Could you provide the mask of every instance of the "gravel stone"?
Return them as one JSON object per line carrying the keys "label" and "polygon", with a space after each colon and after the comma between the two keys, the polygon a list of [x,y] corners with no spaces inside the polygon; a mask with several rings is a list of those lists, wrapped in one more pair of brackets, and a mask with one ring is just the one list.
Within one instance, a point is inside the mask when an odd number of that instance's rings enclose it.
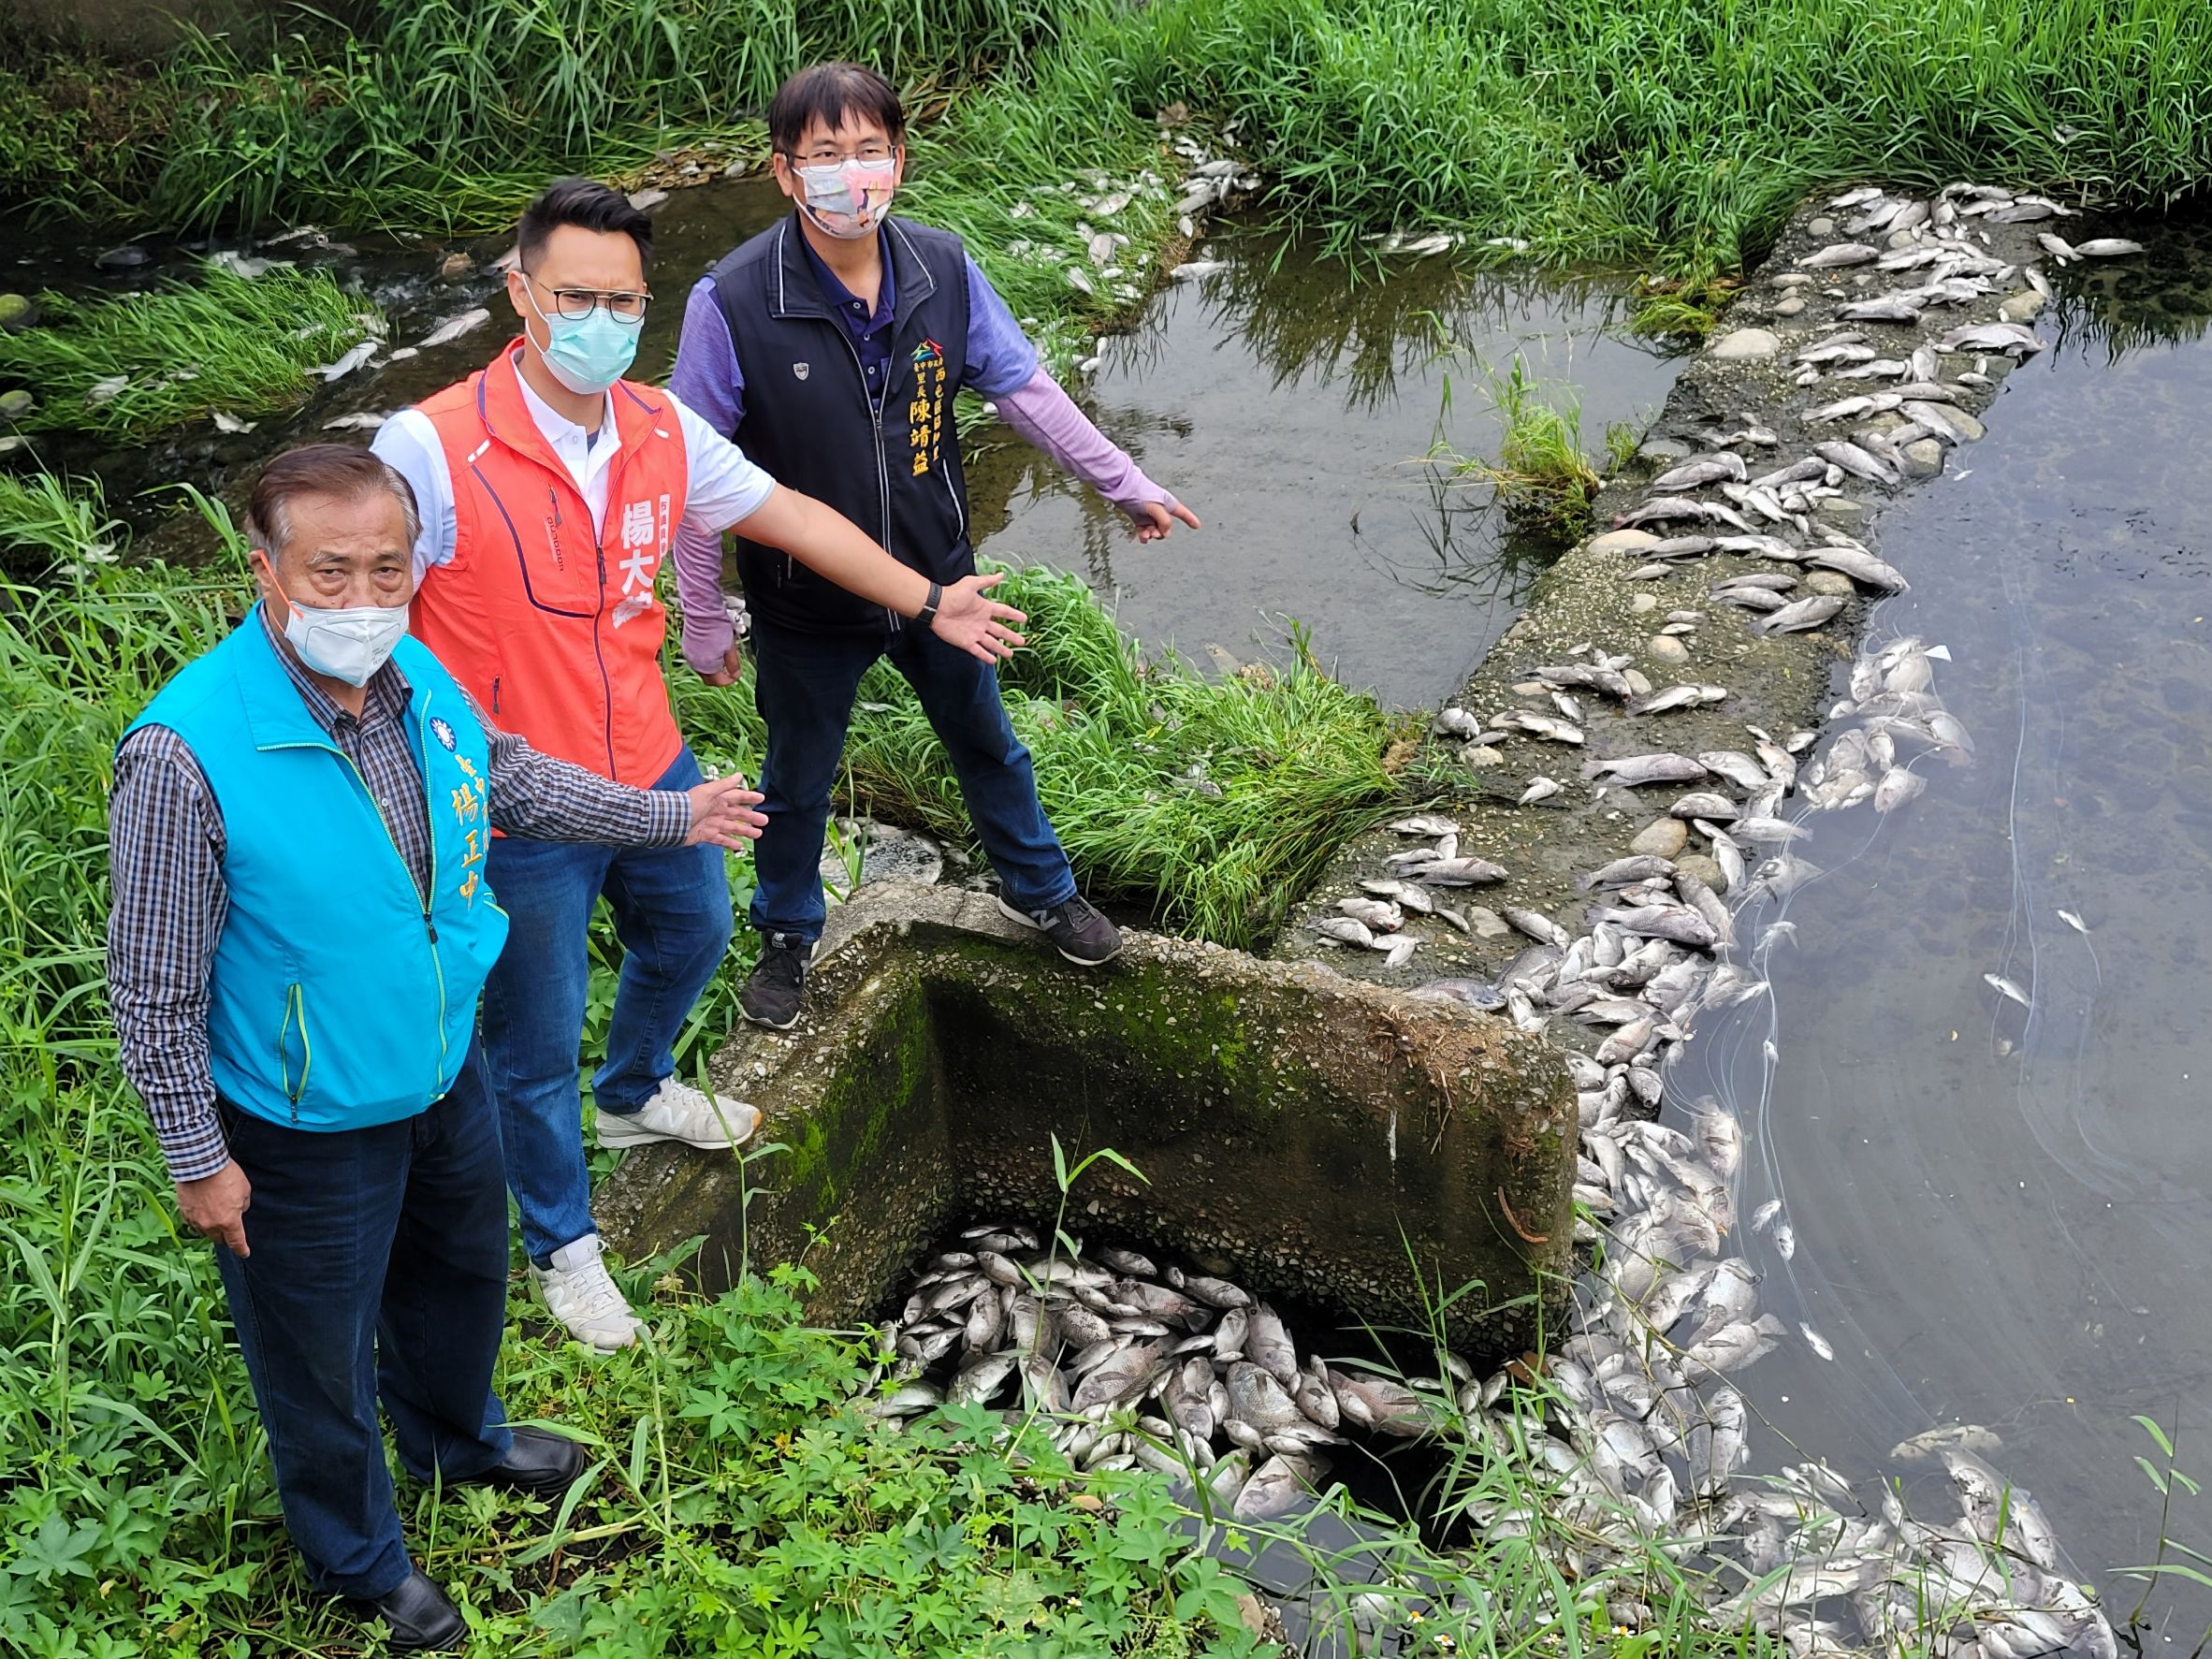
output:
{"label": "gravel stone", "polygon": [[1769,330],[1754,327],[1735,330],[1724,336],[1710,347],[1710,356],[1718,361],[1746,361],[1770,357],[1780,351],[1782,342],[1777,335]]}
{"label": "gravel stone", "polygon": [[1687,843],[1688,826],[1681,820],[1667,816],[1654,820],[1637,834],[1629,844],[1632,853],[1673,859]]}
{"label": "gravel stone", "polygon": [[1656,662],[1677,664],[1687,662],[1689,655],[1688,648],[1677,636],[1656,635],[1649,642],[1648,655]]}

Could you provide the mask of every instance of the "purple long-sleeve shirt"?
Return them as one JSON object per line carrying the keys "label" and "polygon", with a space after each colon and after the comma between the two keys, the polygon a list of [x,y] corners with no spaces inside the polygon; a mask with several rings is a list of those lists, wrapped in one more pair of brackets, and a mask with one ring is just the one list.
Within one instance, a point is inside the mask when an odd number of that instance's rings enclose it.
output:
{"label": "purple long-sleeve shirt", "polygon": [[[998,417],[1061,468],[1132,516],[1148,503],[1173,504],[1174,497],[1146,477],[1129,456],[1102,434],[1040,363],[1034,347],[973,258],[966,261],[970,321],[963,386],[997,401]],[[744,413],[744,376],[710,277],[697,283],[689,297],[669,389],[676,398],[723,434],[734,436]],[[735,637],[721,589],[721,534],[685,519],[675,537],[674,559],[683,615],[682,648],[688,662],[702,674],[719,669]]]}

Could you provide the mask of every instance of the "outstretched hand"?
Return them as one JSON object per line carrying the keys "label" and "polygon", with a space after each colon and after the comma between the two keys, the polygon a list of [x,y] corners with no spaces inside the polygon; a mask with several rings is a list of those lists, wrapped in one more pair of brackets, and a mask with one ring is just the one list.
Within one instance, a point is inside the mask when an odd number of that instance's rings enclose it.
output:
{"label": "outstretched hand", "polygon": [[970,575],[944,589],[931,629],[939,637],[986,662],[1008,659],[1026,641],[1009,625],[1025,623],[1026,614],[989,598],[987,591],[1004,579],[1004,572],[984,575]]}
{"label": "outstretched hand", "polygon": [[1171,531],[1173,522],[1178,521],[1194,530],[1201,528],[1201,521],[1194,513],[1179,502],[1171,501],[1165,502],[1139,502],[1128,508],[1137,538],[1142,544],[1166,538]]}
{"label": "outstretched hand", "polygon": [[704,781],[686,792],[691,813],[691,824],[685,845],[713,844],[728,849],[738,849],[745,841],[757,838],[767,822],[765,816],[753,809],[764,797],[749,788],[741,775]]}

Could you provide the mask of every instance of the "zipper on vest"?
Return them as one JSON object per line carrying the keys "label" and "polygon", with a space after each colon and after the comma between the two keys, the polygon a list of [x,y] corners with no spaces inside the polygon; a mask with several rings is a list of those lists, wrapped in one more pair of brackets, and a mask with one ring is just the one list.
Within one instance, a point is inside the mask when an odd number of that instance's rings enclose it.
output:
{"label": "zipper on vest", "polygon": [[[881,403],[868,392],[865,368],[857,347],[840,325],[836,331],[847,345],[858,376],[865,404],[869,408],[873,429],[880,494],[880,520],[881,527],[881,543],[886,552],[891,553],[891,520],[887,464],[885,458]],[[891,629],[895,632],[902,627],[905,618],[886,605],[885,612]],[[891,376],[887,364],[886,393]]]}
{"label": "zipper on vest", "polygon": [[501,678],[495,675],[491,687],[490,708],[495,715],[499,714]]}

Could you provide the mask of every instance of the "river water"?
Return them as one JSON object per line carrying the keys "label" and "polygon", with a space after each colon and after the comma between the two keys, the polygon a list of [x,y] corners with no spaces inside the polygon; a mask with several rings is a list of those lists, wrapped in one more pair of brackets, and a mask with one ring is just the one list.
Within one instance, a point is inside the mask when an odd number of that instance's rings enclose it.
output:
{"label": "river water", "polygon": [[[2203,413],[2212,396],[2212,234],[2142,228],[2153,257],[2082,276],[2040,330],[2054,347],[2013,374],[1988,418],[1989,436],[1880,519],[1878,546],[1914,583],[1875,613],[1874,637],[1909,633],[1950,649],[1936,687],[1977,745],[1971,768],[1933,767],[1925,795],[1884,822],[1868,808],[1814,816],[1802,852],[1827,872],[1786,903],[1797,934],[1766,956],[1773,997],[1706,1030],[1669,1087],[1724,1095],[1754,1131],[1741,1211],[1782,1198],[1797,1246],[1786,1260],[1768,1235],[1746,1235],[1767,1305],[1824,1333],[1834,1362],[1794,1342],[1756,1369],[1748,1392],[1779,1435],[1855,1475],[1884,1468],[1889,1446],[1941,1420],[1986,1424],[2005,1442],[1992,1461],[2042,1500],[2079,1567],[2102,1582],[2117,1626],[2141,1592],[2120,1570],[2151,1562],[2160,1550],[2160,1498],[2133,1457],[2164,1463],[2137,1414],[2176,1434],[2181,1470],[2212,1478],[2212,1035],[2205,1020],[2212,802],[2212,499]],[[2158,1639],[2193,1645],[2212,1614],[2212,1594],[2175,1579],[2151,1597]],[[2168,1533],[2182,1545],[2212,1551],[2206,1498],[2177,1492]],[[2004,998],[1983,975],[2016,982],[2030,1005]]]}

